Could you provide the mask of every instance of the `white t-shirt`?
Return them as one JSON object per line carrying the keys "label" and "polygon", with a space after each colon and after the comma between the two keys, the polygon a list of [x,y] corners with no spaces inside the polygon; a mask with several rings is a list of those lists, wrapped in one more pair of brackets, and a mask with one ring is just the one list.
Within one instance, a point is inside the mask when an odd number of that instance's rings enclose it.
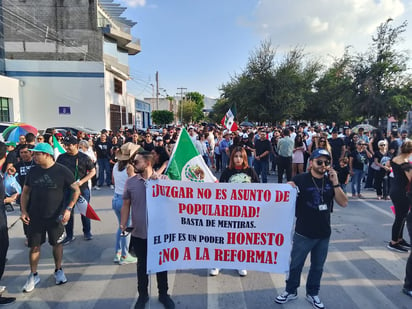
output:
{"label": "white t-shirt", "polygon": [[117,194],[123,195],[123,193],[126,181],[128,178],[127,169],[127,165],[124,170],[120,171],[118,169],[118,162],[114,165],[113,169],[113,173],[112,171],[115,187],[115,191],[113,191]]}

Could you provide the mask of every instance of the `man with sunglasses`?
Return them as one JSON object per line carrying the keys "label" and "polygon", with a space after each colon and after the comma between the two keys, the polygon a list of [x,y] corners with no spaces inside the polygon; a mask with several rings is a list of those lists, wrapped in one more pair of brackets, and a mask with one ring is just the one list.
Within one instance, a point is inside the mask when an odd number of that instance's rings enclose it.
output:
{"label": "man with sunglasses", "polygon": [[321,309],[325,307],[319,298],[320,281],[322,276],[323,266],[326,260],[331,232],[330,216],[332,204],[334,199],[340,207],[346,207],[348,200],[345,194],[340,187],[336,171],[330,167],[331,161],[331,155],[326,149],[317,149],[310,155],[310,171],[306,173],[296,175],[289,184],[298,189],[298,194],[296,202],[296,219],[289,273],[286,282],[286,288],[284,292],[275,298],[276,303],[282,304],[297,298],[297,289],[300,284],[300,277],[307,255],[311,253],[311,263],[306,285],[306,298],[314,307]]}

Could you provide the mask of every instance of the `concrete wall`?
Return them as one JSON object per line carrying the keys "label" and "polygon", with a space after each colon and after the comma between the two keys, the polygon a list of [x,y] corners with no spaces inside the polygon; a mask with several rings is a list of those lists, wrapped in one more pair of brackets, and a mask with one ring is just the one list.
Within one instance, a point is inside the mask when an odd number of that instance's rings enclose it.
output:
{"label": "concrete wall", "polygon": [[6,58],[13,59],[62,60],[85,61],[102,61],[102,34],[101,29],[97,28],[97,0],[9,0],[3,4],[5,44]]}
{"label": "concrete wall", "polygon": [[[21,121],[27,122],[40,129],[55,126],[81,126],[95,129],[108,128],[110,124],[109,102],[105,102],[104,75],[104,66],[102,62],[49,61],[11,60],[6,60],[6,74],[20,80],[20,109]],[[70,114],[59,114],[59,107],[70,107]]]}

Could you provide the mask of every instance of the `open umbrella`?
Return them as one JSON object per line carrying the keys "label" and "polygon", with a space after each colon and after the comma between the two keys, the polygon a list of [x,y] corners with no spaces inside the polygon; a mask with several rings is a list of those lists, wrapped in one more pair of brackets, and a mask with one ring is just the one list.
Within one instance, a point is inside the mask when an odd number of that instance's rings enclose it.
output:
{"label": "open umbrella", "polygon": [[365,132],[371,132],[377,128],[369,124],[359,124],[355,126],[352,129],[352,130],[354,133],[358,133],[359,128],[363,128]]}
{"label": "open umbrella", "polygon": [[254,127],[254,124],[248,121],[242,121],[244,122],[240,123],[240,126]]}
{"label": "open umbrella", "polygon": [[28,124],[24,123],[14,123],[4,130],[2,134],[5,141],[14,142],[19,142],[19,138],[21,135],[25,135],[28,133],[32,133],[35,135],[37,134],[38,130],[34,127]]}

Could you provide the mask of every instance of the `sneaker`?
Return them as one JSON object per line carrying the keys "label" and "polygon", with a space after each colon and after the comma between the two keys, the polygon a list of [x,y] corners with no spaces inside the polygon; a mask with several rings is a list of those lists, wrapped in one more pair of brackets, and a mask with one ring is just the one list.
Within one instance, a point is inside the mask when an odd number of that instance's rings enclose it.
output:
{"label": "sneaker", "polygon": [[93,235],[90,233],[86,233],[88,234],[84,234],[84,240],[88,241],[93,239]]}
{"label": "sneaker", "polygon": [[289,293],[286,291],[284,291],[284,292],[275,298],[275,302],[279,304],[282,304],[288,302],[289,300],[293,300],[297,298],[297,292],[293,293]]}
{"label": "sneaker", "polygon": [[133,257],[132,256],[128,254],[126,257],[120,257],[119,265],[130,264],[135,263],[137,262],[137,258]]}
{"label": "sneaker", "polygon": [[114,185],[110,185],[110,189],[114,190],[115,189]]}
{"label": "sneaker", "polygon": [[4,291],[5,293],[6,287],[7,286],[0,286],[0,296]]}
{"label": "sneaker", "polygon": [[412,297],[412,290],[409,290],[405,288],[403,288],[402,291],[403,293],[411,297]]}
{"label": "sneaker", "polygon": [[159,302],[163,304],[166,309],[174,309],[175,307],[175,305],[173,301],[168,294],[161,294],[163,295],[159,295]]}
{"label": "sneaker", "polygon": [[392,244],[390,241],[389,244],[388,243],[387,248],[393,251],[406,253],[409,251],[406,249],[398,243]]}
{"label": "sneaker", "polygon": [[62,241],[63,246],[67,245],[75,240],[75,237],[74,236],[70,237],[65,236],[67,237]]}
{"label": "sneaker", "polygon": [[217,276],[219,274],[220,270],[220,269],[217,268],[213,268],[209,270],[209,275],[212,276]]}
{"label": "sneaker", "polygon": [[0,297],[0,306],[2,305],[6,305],[14,303],[16,300],[16,298],[14,297]]}
{"label": "sneaker", "polygon": [[119,252],[117,253],[116,254],[113,260],[114,263],[119,263],[121,257],[121,253]]}
{"label": "sneaker", "polygon": [[24,286],[23,287],[23,292],[27,292],[28,293],[33,291],[36,285],[40,282],[40,278],[38,274],[34,275],[33,273],[30,273]]}
{"label": "sneaker", "polygon": [[98,191],[99,189],[100,191],[100,186],[97,185],[93,187],[93,189]]}
{"label": "sneaker", "polygon": [[238,274],[243,277],[246,276],[247,276],[247,270],[238,270]]}
{"label": "sneaker", "polygon": [[56,285],[60,285],[66,283],[67,281],[67,279],[62,269],[58,269],[60,270],[55,271],[54,276],[56,281]]}
{"label": "sneaker", "polygon": [[360,199],[364,199],[364,196],[362,194],[358,194],[358,198]]}
{"label": "sneaker", "polygon": [[137,309],[144,309],[146,304],[149,300],[149,297],[147,296],[139,296],[136,303],[134,308]]}
{"label": "sneaker", "polygon": [[411,249],[411,245],[406,241],[403,239],[397,243],[399,244],[399,245],[403,247],[403,248],[408,250]]}
{"label": "sneaker", "polygon": [[325,308],[324,304],[322,303],[317,295],[311,296],[312,295],[307,295],[306,297],[308,301],[312,304],[314,308],[321,309]]}

